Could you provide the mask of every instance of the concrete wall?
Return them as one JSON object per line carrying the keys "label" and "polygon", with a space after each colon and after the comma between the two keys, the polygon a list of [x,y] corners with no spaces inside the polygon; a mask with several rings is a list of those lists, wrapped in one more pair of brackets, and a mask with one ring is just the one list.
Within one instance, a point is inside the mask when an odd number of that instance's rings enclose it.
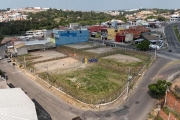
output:
{"label": "concrete wall", "polygon": [[133,34],[129,33],[131,34],[126,34],[125,38],[125,42],[129,42],[133,41]]}
{"label": "concrete wall", "polygon": [[57,47],[58,46],[77,43],[83,42],[87,42],[89,38],[89,31],[87,30],[71,30],[65,31],[59,30],[57,35],[57,30],[53,31],[55,39],[55,43]]}
{"label": "concrete wall", "polygon": [[118,29],[119,30],[115,31],[117,29],[114,28],[109,28],[107,29],[108,33],[108,38],[106,39],[111,40],[115,40],[116,36],[116,32],[117,33],[125,28],[118,28]]}
{"label": "concrete wall", "polygon": [[17,54],[20,55],[27,54],[28,53],[27,48],[23,47],[15,49],[17,50]]}

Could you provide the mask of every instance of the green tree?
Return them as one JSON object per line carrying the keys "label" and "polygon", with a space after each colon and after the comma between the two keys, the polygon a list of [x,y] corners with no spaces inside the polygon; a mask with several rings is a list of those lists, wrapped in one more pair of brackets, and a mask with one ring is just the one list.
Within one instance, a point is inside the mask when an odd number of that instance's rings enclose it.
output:
{"label": "green tree", "polygon": [[156,19],[156,16],[151,16],[153,15],[149,16],[145,19],[147,20],[148,19]]}
{"label": "green tree", "polygon": [[149,48],[150,42],[147,40],[145,40],[141,42],[137,45],[137,49],[138,48],[141,50],[145,51],[149,50]]}
{"label": "green tree", "polygon": [[158,15],[160,16],[155,17],[158,19],[156,20],[162,21],[166,21],[166,18],[162,16]]}
{"label": "green tree", "polygon": [[158,80],[157,83],[155,83],[148,85],[149,90],[156,98],[160,98],[164,97],[166,91],[169,86],[171,86],[171,83],[166,81],[167,80]]}

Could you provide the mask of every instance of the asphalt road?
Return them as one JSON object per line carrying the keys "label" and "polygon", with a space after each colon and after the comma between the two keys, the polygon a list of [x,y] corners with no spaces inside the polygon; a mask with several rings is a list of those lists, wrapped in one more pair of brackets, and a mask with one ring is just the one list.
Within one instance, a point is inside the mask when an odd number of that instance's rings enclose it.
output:
{"label": "asphalt road", "polygon": [[[152,107],[154,103],[155,99],[151,97],[148,93],[148,85],[156,81],[155,77],[159,73],[160,77],[166,74],[166,72],[159,72],[163,66],[167,63],[173,59],[164,59],[164,57],[158,57],[156,61],[154,63],[148,70],[146,74],[145,74],[143,78],[136,87],[131,93],[128,98],[123,104],[119,105],[114,109],[109,110],[105,111],[101,111],[97,112],[80,110],[60,99],[40,86],[34,82],[29,78],[21,71],[15,68],[9,63],[8,64],[6,59],[0,61],[0,67],[4,72],[5,70],[7,77],[8,75],[8,80],[7,82],[12,84],[16,87],[19,87],[23,89],[27,94],[30,98],[38,102],[41,107],[50,115],[53,120],[70,120],[74,117],[79,116],[85,120],[145,120],[148,116],[148,114],[152,108]],[[167,54],[166,58],[168,55],[173,53],[175,58],[179,58],[175,52],[169,53],[166,51],[163,52],[158,54],[165,54],[163,53],[168,53]],[[173,41],[169,42],[171,46],[177,46],[175,45]],[[2,52],[5,47],[0,46],[0,52]],[[173,48],[173,51],[178,51],[177,48]],[[174,71],[168,71],[169,74]],[[169,30],[166,27],[165,30]],[[170,37],[174,39],[176,38],[174,37]]]}
{"label": "asphalt road", "polygon": [[172,52],[179,53],[180,53],[180,44],[177,38],[173,29],[173,26],[176,25],[180,24],[180,23],[172,23],[170,24],[169,24],[166,26],[164,31],[166,36],[167,41],[169,45],[169,49],[172,49]]}

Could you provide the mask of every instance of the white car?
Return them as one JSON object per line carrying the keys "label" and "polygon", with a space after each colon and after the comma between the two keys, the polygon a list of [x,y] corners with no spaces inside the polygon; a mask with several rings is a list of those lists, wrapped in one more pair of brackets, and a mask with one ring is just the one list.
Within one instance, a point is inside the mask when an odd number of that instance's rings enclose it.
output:
{"label": "white car", "polygon": [[0,58],[1,61],[3,59],[1,55]]}

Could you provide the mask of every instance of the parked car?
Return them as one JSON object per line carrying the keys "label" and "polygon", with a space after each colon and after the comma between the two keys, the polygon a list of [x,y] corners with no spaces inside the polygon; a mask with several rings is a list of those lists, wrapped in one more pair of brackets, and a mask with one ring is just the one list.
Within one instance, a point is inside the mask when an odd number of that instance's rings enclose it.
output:
{"label": "parked car", "polygon": [[8,58],[8,55],[4,55],[5,58]]}
{"label": "parked car", "polygon": [[0,56],[0,60],[4,59],[2,58],[4,57]]}
{"label": "parked car", "polygon": [[171,52],[173,51],[169,49],[168,51]]}

